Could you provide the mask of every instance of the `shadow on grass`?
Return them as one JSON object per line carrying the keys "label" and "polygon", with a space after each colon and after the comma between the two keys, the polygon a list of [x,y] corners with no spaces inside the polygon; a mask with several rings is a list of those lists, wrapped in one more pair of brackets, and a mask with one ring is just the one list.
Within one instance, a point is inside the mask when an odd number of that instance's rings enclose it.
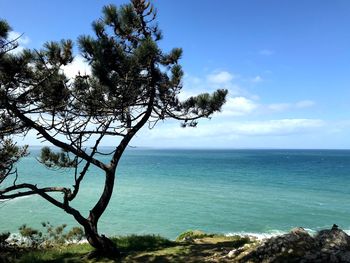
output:
{"label": "shadow on grass", "polygon": [[88,258],[89,253],[94,250],[90,245],[86,244],[65,246],[60,248],[14,251],[10,253],[5,254],[0,251],[0,263],[11,262],[28,263],[35,262],[68,263],[87,262],[91,263],[104,262],[108,263],[117,262],[173,262],[203,262],[204,258],[209,258],[215,255],[226,255],[232,249],[240,247],[250,241],[244,238],[238,238],[230,240],[225,240],[221,237],[215,240],[215,238],[207,240],[203,239],[196,242],[175,242],[156,235],[145,235],[141,236],[133,235],[123,237],[117,237],[111,238],[122,252],[122,256],[120,259],[112,258]]}
{"label": "shadow on grass", "polygon": [[[242,246],[247,243],[247,239],[237,239],[237,240],[218,242],[213,244],[209,244],[205,243],[201,244],[194,243],[190,244],[189,243],[177,244],[177,249],[171,249],[168,251],[157,251],[157,253],[147,253],[143,255],[133,258],[129,261],[125,262],[163,262],[161,263],[184,262],[188,263],[195,262],[204,262],[205,258],[213,257],[215,255],[225,255],[231,250]],[[222,258],[220,262],[225,262]]]}
{"label": "shadow on grass", "polygon": [[115,237],[111,238],[113,242],[114,242],[122,253],[124,252],[143,251],[152,251],[157,250],[168,247],[176,246],[176,242],[167,239],[158,235],[144,235],[140,236],[136,235],[128,235],[130,236]]}
{"label": "shadow on grass", "polygon": [[[92,259],[89,257],[94,248],[87,244],[77,245],[71,245],[53,248],[33,249],[12,248],[7,251],[0,251],[0,263],[7,262],[29,263],[36,262],[40,263],[45,262],[59,263],[64,262],[68,262],[72,263],[79,262],[117,262],[124,261],[116,258],[96,257]],[[143,251],[144,252],[153,251],[169,247],[176,245],[176,243],[160,236],[156,235],[144,235],[140,236],[134,235],[118,237],[110,238],[118,247],[122,254],[122,258],[127,257],[130,253]]]}
{"label": "shadow on grass", "polygon": [[42,249],[34,248],[18,248],[12,247],[5,250],[0,251],[0,263],[10,263],[14,262],[18,263],[47,262],[84,262],[83,257],[89,253],[92,249],[90,245],[86,244],[74,244],[76,245],[71,245],[52,248],[40,248]]}

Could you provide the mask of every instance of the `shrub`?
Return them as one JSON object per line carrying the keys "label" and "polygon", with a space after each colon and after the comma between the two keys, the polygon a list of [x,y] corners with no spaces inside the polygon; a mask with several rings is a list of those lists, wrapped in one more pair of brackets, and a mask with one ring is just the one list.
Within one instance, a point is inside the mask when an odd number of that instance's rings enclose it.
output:
{"label": "shrub", "polygon": [[180,234],[176,239],[176,241],[180,242],[181,241],[189,241],[197,238],[212,237],[215,235],[213,234],[208,234],[202,231],[198,230],[189,230]]}
{"label": "shrub", "polygon": [[66,240],[72,242],[76,241],[80,241],[85,237],[83,229],[80,227],[73,227],[66,235]]}
{"label": "shrub", "polygon": [[42,222],[42,225],[45,229],[46,227],[46,234],[44,238],[45,240],[46,245],[61,245],[65,243],[66,241],[66,237],[63,233],[63,232],[67,225],[65,224],[55,227],[48,222]]}
{"label": "shrub", "polygon": [[[28,241],[26,245],[33,246],[31,247],[36,247],[43,242],[44,239],[43,238],[42,232],[39,231],[30,227],[26,227],[28,226],[25,224],[23,224],[19,229],[21,236],[23,237]],[[24,245],[24,243],[20,244],[23,245]]]}
{"label": "shrub", "polygon": [[19,229],[20,235],[26,239],[17,245],[23,246],[24,245],[36,248],[37,246],[44,247],[48,247],[61,246],[69,242],[74,242],[83,240],[84,234],[82,228],[78,227],[74,227],[69,231],[65,234],[66,224],[60,225],[56,227],[49,222],[42,222],[42,226],[47,230],[44,233],[40,231],[27,226],[26,224],[22,225]]}

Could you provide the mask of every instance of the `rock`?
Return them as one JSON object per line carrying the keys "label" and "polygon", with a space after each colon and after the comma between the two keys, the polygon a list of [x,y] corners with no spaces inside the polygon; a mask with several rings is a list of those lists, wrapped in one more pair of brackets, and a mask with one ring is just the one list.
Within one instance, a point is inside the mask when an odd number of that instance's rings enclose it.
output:
{"label": "rock", "polygon": [[331,229],[322,230],[314,237],[310,236],[306,230],[300,227],[294,228],[287,234],[267,239],[250,249],[232,252],[231,255],[235,255],[235,259],[238,262],[311,262],[327,262],[331,263],[346,262],[350,263],[350,237],[336,225],[334,224]]}
{"label": "rock", "polygon": [[230,258],[231,258],[235,257],[236,251],[238,250],[234,249],[230,251],[227,256]]}
{"label": "rock", "polygon": [[345,232],[340,229],[332,227],[332,229],[330,230],[323,230],[318,233],[315,238],[316,242],[318,242],[322,248],[324,248],[330,250],[345,250],[350,249],[350,238]]}
{"label": "rock", "polygon": [[297,228],[293,228],[290,232],[291,234],[302,235],[309,235],[308,233],[304,228],[300,227],[295,227]]}

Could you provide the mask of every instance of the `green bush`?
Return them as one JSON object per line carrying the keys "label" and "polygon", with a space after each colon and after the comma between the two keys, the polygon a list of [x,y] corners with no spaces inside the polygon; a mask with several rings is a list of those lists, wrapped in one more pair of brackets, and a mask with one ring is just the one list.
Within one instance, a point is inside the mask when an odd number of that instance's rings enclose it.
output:
{"label": "green bush", "polygon": [[39,246],[42,247],[52,247],[65,245],[68,242],[72,242],[81,241],[84,236],[84,231],[79,227],[74,227],[69,231],[66,234],[65,231],[67,225],[63,224],[56,227],[48,222],[43,222],[42,225],[46,231],[44,233],[36,229],[31,228],[24,224],[19,229],[20,235],[28,240],[27,244],[23,243],[18,245],[28,245],[35,248]]}
{"label": "green bush", "polygon": [[[29,241],[29,244],[26,244],[34,247],[36,247],[44,241],[43,235],[42,232],[39,231],[30,227],[28,227],[26,226],[28,225],[24,224],[19,228],[20,235],[25,238]],[[23,242],[21,245],[25,245]]]}
{"label": "green bush", "polygon": [[202,231],[198,230],[189,230],[180,234],[176,239],[177,242],[185,241],[195,239],[197,238],[212,237],[215,235],[213,234],[208,234]]}
{"label": "green bush", "polygon": [[55,227],[48,222],[42,222],[42,225],[45,229],[46,227],[46,233],[44,237],[44,242],[45,240],[46,245],[61,245],[65,243],[66,241],[65,234],[64,236],[63,232],[67,225],[65,224]]}
{"label": "green bush", "polygon": [[80,241],[85,237],[83,229],[80,227],[73,227],[66,235],[66,240],[69,241]]}

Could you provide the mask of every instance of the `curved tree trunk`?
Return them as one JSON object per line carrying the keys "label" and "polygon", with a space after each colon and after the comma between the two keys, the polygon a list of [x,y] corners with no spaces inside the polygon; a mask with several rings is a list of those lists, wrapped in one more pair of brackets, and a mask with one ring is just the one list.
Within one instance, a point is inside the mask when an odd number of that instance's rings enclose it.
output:
{"label": "curved tree trunk", "polygon": [[98,234],[97,224],[100,217],[105,210],[111,198],[113,192],[115,176],[115,169],[111,169],[106,172],[106,176],[104,189],[102,194],[100,198],[96,204],[90,212],[89,217],[84,225],[84,229],[86,237],[90,245],[94,247],[96,250],[93,254],[97,256],[101,255],[105,256],[118,257],[120,253],[116,245],[109,239],[106,236]]}
{"label": "curved tree trunk", "polygon": [[[132,129],[131,129],[120,143],[115,152],[111,161],[110,165],[104,169],[106,173],[105,178],[106,176],[105,183],[103,192],[100,198],[96,204],[90,212],[89,216],[84,224],[85,234],[88,241],[96,250],[96,254],[98,255],[111,256],[113,257],[121,255],[119,251],[115,244],[109,239],[103,235],[99,236],[97,229],[97,224],[99,219],[107,207],[112,195],[113,191],[116,172],[117,166],[122,155],[128,144],[138,130],[142,128],[149,118],[151,114],[155,95],[155,89],[152,82],[152,88],[150,96],[150,101],[147,110],[145,114],[139,123]],[[154,71],[154,67],[152,65],[152,72]]]}
{"label": "curved tree trunk", "polygon": [[105,236],[103,235],[99,235],[97,229],[97,225],[93,225],[90,221],[87,226],[84,227],[86,237],[90,245],[94,247],[96,249],[91,255],[92,257],[101,256],[111,257],[115,258],[120,256],[120,252],[115,244],[109,239]]}

